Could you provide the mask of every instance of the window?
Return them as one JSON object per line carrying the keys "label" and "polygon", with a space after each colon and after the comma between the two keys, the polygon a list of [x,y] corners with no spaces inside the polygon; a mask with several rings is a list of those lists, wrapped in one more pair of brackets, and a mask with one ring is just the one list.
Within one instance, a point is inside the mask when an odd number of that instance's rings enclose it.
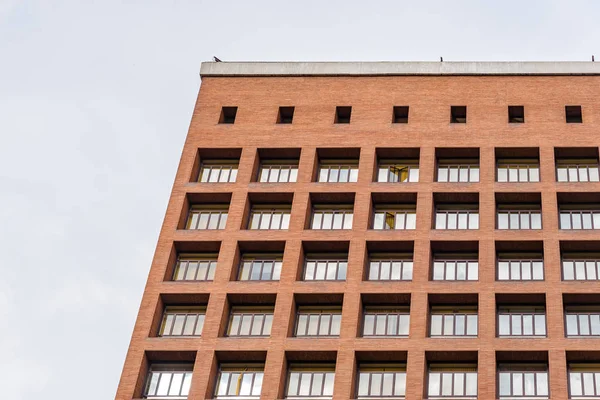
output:
{"label": "window", "polygon": [[257,364],[249,364],[245,365],[237,364],[221,364],[219,367],[215,393],[215,399],[238,399],[242,400],[256,399],[260,399],[262,387],[264,370],[264,366]]}
{"label": "window", "polygon": [[589,280],[594,281],[600,279],[600,256],[596,257],[588,255],[567,254],[563,256],[562,262],[563,280],[567,281],[572,280]]}
{"label": "window", "polygon": [[263,230],[285,230],[289,228],[291,208],[289,205],[269,205],[267,206],[253,206],[250,215],[249,229],[254,230],[258,229]]}
{"label": "window", "polygon": [[476,255],[446,255],[442,256],[434,256],[432,280],[437,281],[455,281],[453,280],[464,281],[468,280],[473,281],[478,281],[478,261]]}
{"label": "window", "polygon": [[598,163],[598,159],[565,159],[563,160],[557,160],[557,168],[556,173],[558,182],[600,182],[600,177]]}
{"label": "window", "polygon": [[544,271],[543,260],[541,254],[533,254],[529,255],[525,254],[502,254],[498,256],[497,263],[497,281],[516,281],[535,280],[544,281]]}
{"label": "window", "polygon": [[430,337],[440,337],[463,336],[477,337],[478,333],[478,316],[476,307],[464,306],[459,308],[447,306],[435,306],[431,308],[430,318]]}
{"label": "window", "polygon": [[339,161],[339,162],[334,161],[320,162],[319,169],[318,182],[342,183],[357,182],[358,174],[358,162]]}
{"label": "window", "polygon": [[412,230],[416,228],[416,211],[415,206],[385,206],[377,206],[374,212],[373,225],[373,229],[380,230]]}
{"label": "window", "polygon": [[509,123],[524,123],[524,106],[508,106],[508,119]]}
{"label": "window", "polygon": [[547,365],[525,364],[521,365],[517,364],[513,365],[499,365],[498,370],[498,384],[499,400],[517,400],[530,398],[533,399],[549,399],[549,393]]}
{"label": "window", "polygon": [[407,337],[409,334],[410,316],[408,307],[365,307],[363,326],[363,337],[370,337],[390,336],[394,337]]}
{"label": "window", "polygon": [[336,306],[330,307],[312,307],[302,306],[298,308],[295,336],[299,337],[308,336],[325,336],[336,337],[340,335],[341,312],[341,307]]}
{"label": "window", "polygon": [[438,162],[437,177],[437,182],[479,182],[479,160],[458,159],[460,160],[441,160]]}
{"label": "window", "polygon": [[560,219],[560,229],[571,230],[585,230],[600,229],[600,210],[582,208],[574,209],[563,207],[559,207]]}
{"label": "window", "polygon": [[368,280],[371,281],[411,281],[413,273],[413,259],[412,254],[379,254],[381,255],[373,254],[370,259],[369,263]]}
{"label": "window", "polygon": [[243,281],[249,280],[252,281],[279,281],[282,265],[282,256],[278,255],[253,255],[249,254],[243,256],[239,273],[238,280]]}
{"label": "window", "polygon": [[165,308],[163,319],[158,336],[164,337],[171,336],[201,336],[205,317],[205,307],[186,307],[173,306]]}
{"label": "window", "polygon": [[335,372],[335,365],[295,365],[291,364],[289,368],[287,387],[285,399],[308,399],[312,398],[325,399],[331,399],[333,395]]}
{"label": "window", "polygon": [[523,337],[546,337],[546,328],[545,309],[542,307],[530,307],[526,306],[520,307],[500,307],[498,310],[498,337],[516,336]]}
{"label": "window", "polygon": [[438,206],[436,210],[435,229],[479,229],[479,214],[476,206],[465,207]]}
{"label": "window", "polygon": [[451,123],[466,123],[467,121],[467,107],[465,106],[451,106]]}
{"label": "window", "polygon": [[358,384],[357,399],[360,400],[385,398],[386,399],[404,399],[406,391],[406,366],[402,364],[360,364],[358,370]]}
{"label": "window", "polygon": [[582,123],[582,110],[580,105],[572,105],[568,106],[565,106],[565,110],[566,122],[569,123]]}
{"label": "window", "polygon": [[347,269],[347,255],[342,256],[310,254],[306,256],[304,268],[303,280],[308,281],[338,280],[342,281],[346,279]]}
{"label": "window", "polygon": [[233,124],[235,121],[236,116],[238,107],[222,107],[222,108],[219,120],[219,124]]}
{"label": "window", "polygon": [[473,364],[467,364],[463,365],[459,364],[448,366],[441,364],[439,365],[433,364],[429,366],[427,395],[429,400],[449,398],[452,399],[458,398],[465,399],[477,399],[477,366]]}
{"label": "window", "polygon": [[191,383],[193,366],[192,364],[151,364],[144,392],[144,397],[150,399],[187,399]]}
{"label": "window", "polygon": [[565,309],[565,315],[566,337],[600,337],[600,308],[595,306],[567,306]]}
{"label": "window", "polygon": [[238,171],[238,161],[227,161],[211,160],[202,162],[199,177],[199,182],[206,183],[235,183]]}
{"label": "window", "polygon": [[377,182],[401,183],[406,182],[419,182],[419,167],[418,160],[383,160],[379,162],[378,169]]}
{"label": "window", "polygon": [[273,307],[251,307],[235,306],[237,307],[232,307],[227,334],[229,336],[270,336],[273,318]]}
{"label": "window", "polygon": [[180,254],[175,267],[173,278],[174,281],[213,281],[217,264],[217,255]]}
{"label": "window", "polygon": [[350,123],[352,108],[351,106],[337,106],[336,108],[336,112],[335,119],[334,123],[339,124],[346,123]]}
{"label": "window", "polygon": [[408,123],[409,107],[410,106],[394,106],[393,109],[393,123]]}
{"label": "window", "polygon": [[261,163],[259,174],[259,181],[265,183],[291,183],[297,181],[298,170],[298,166],[297,162],[285,160],[280,161],[270,160]]}
{"label": "window", "polygon": [[542,229],[542,224],[541,211],[538,207],[522,206],[505,206],[499,205],[497,213],[497,229],[503,230],[508,229],[528,230],[533,229]]}
{"label": "window", "polygon": [[540,182],[539,160],[524,159],[522,160],[510,159],[502,159],[497,161],[497,182]]}
{"label": "window", "polygon": [[203,206],[195,205],[190,208],[186,229],[203,230],[225,229],[228,213],[228,206]]}
{"label": "window", "polygon": [[596,399],[600,397],[600,365],[596,364],[569,364],[568,368],[569,374],[569,395],[571,399],[588,399],[586,398]]}
{"label": "window", "polygon": [[327,230],[336,229],[352,229],[353,215],[353,207],[338,206],[336,207],[326,207],[328,208],[315,207],[313,211],[311,226],[311,229]]}
{"label": "window", "polygon": [[292,124],[295,108],[296,107],[290,106],[288,107],[279,107],[279,109],[277,121],[278,124]]}

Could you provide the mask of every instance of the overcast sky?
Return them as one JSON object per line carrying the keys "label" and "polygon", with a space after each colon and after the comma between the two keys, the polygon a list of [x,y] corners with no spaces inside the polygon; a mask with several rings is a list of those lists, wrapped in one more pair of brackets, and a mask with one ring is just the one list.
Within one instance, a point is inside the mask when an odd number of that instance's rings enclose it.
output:
{"label": "overcast sky", "polygon": [[438,60],[441,55],[447,61],[484,60],[589,60],[594,53],[600,58],[600,1],[495,1],[448,1],[280,1],[88,0],[0,0],[0,392],[4,399],[108,400],[114,396],[200,82],[199,65],[215,55],[226,61],[294,60],[309,61]]}

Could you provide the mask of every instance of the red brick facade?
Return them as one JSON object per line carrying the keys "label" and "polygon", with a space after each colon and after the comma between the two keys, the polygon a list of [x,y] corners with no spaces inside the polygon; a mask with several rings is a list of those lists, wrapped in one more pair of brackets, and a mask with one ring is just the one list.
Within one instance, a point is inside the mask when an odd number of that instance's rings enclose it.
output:
{"label": "red brick facade", "polygon": [[[356,398],[357,352],[376,361],[390,354],[406,354],[407,400],[426,398],[426,352],[444,352],[450,361],[455,353],[476,354],[479,399],[497,398],[496,379],[497,351],[547,353],[551,399],[568,399],[567,352],[596,351],[597,340],[564,338],[563,294],[594,294],[600,289],[598,282],[566,282],[561,279],[560,242],[600,240],[597,231],[560,231],[558,224],[557,192],[600,192],[600,183],[556,183],[555,147],[598,147],[600,119],[599,76],[489,76],[412,76],[204,77],[177,173],[116,397],[120,400],[141,399],[149,361],[194,360],[194,371],[189,399],[212,399],[219,360],[263,359],[265,366],[261,399],[282,399],[285,395],[287,361],[295,357],[336,361],[334,400]],[[496,294],[532,294],[545,294],[547,338],[496,338]],[[478,338],[429,339],[427,335],[430,294],[456,294],[477,299],[479,320]],[[370,294],[410,294],[410,334],[408,338],[361,338],[359,333],[363,297]],[[340,338],[292,338],[296,296],[323,293],[334,299],[344,298]],[[496,245],[496,241],[543,241],[544,282],[496,282]],[[273,329],[269,338],[230,338],[223,335],[228,316],[228,300],[234,295],[276,298]],[[430,280],[432,241],[477,242],[480,280],[465,282],[435,282]],[[411,282],[366,282],[367,242],[400,241],[414,243],[414,274]],[[347,280],[339,282],[307,282],[299,280],[304,242],[349,242]],[[286,242],[280,282],[236,282],[240,242],[280,242]],[[540,193],[543,230],[495,230],[497,193]],[[370,229],[373,193],[407,193],[416,196],[417,221],[415,230],[377,231]],[[478,194],[480,222],[478,230],[445,231],[432,229],[436,193]],[[322,199],[330,193],[344,193],[354,197],[354,219],[352,230],[306,230],[312,195]],[[208,304],[201,338],[156,338],[164,303]],[[440,148],[478,148],[481,180],[477,183],[435,183],[436,150]],[[496,183],[496,148],[539,148],[540,183]],[[418,148],[420,175],[419,183],[374,183],[378,148]],[[357,183],[316,183],[317,149],[360,149],[359,174]],[[290,148],[301,149],[297,183],[256,183],[259,149]],[[218,264],[213,282],[170,282],[178,248],[218,249]],[[293,198],[289,230],[256,231],[246,230],[250,196],[260,199]],[[241,149],[236,183],[197,183],[194,179],[198,169],[199,149],[207,155],[216,149]],[[229,203],[229,216],[225,230],[182,230],[189,206],[197,200],[219,199]],[[565,124],[565,105],[582,105],[583,123]],[[467,105],[467,124],[450,124],[450,105]],[[508,124],[508,105],[524,105],[526,123]],[[410,106],[408,124],[392,124],[392,106]],[[350,124],[334,124],[335,106],[353,106]],[[218,124],[222,106],[238,106],[235,124]],[[279,106],[295,106],[293,124],[276,124]]]}

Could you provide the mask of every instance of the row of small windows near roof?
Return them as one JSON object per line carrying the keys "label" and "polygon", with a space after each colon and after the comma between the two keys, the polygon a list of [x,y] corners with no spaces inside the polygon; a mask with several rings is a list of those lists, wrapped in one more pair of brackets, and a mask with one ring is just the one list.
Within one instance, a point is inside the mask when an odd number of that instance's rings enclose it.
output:
{"label": "row of small windows near roof", "polygon": [[[600,182],[598,148],[555,148],[555,175],[552,179],[558,182]],[[418,148],[377,148],[377,165],[373,178],[373,182],[399,183],[419,182],[419,160],[420,152]],[[496,182],[541,182],[539,148],[496,148]],[[437,148],[436,153],[436,172],[434,178],[436,182],[479,182],[480,174],[479,148]],[[358,181],[360,149],[355,148],[345,149],[317,149],[318,166],[311,179],[316,182],[345,183]],[[300,149],[258,149],[259,162],[252,175],[252,181],[266,183],[297,183]],[[195,170],[191,180],[203,183],[235,183],[237,179],[241,149],[199,149],[199,168]]]}
{"label": "row of small windows near roof", "polygon": [[[352,106],[336,106],[334,115],[332,120],[334,124],[348,124],[351,122]],[[565,105],[565,123],[583,123],[582,108],[580,105]],[[456,124],[467,123],[467,106],[450,106],[449,115],[449,123]],[[409,106],[393,106],[391,114],[391,123],[398,124],[409,123]],[[516,105],[507,107],[507,123],[525,123],[525,107]],[[236,120],[238,106],[222,106],[218,122],[220,124],[234,124]],[[280,106],[275,121],[278,124],[292,124],[295,111],[295,106]]]}
{"label": "row of small windows near roof", "polygon": [[[379,230],[413,230],[417,228],[417,193],[372,193],[368,229]],[[241,229],[258,230],[288,230],[290,226],[294,193],[249,193],[245,214],[243,218]],[[430,228],[438,230],[479,230],[479,193],[438,193],[433,195],[434,213]],[[542,205],[540,193],[495,193],[496,205],[496,230],[542,230]],[[354,193],[336,193],[335,202],[331,203],[328,193],[310,193],[310,213],[305,220],[304,229],[319,230],[343,230],[360,229],[354,225]],[[600,192],[556,192],[559,230],[600,230]],[[185,222],[180,224],[179,229],[196,230],[226,230],[231,194],[224,193],[195,193],[188,196],[189,204],[185,213]]]}
{"label": "row of small windows near roof", "polygon": [[[462,241],[458,242],[438,241],[431,242],[430,260],[424,265],[414,265],[414,242],[403,241],[367,242],[367,258],[363,265],[348,265],[349,242],[328,242],[303,242],[301,259],[298,263],[286,264],[286,268],[295,268],[295,280],[308,282],[329,281],[346,281],[349,268],[360,268],[363,281],[387,282],[401,281],[412,282],[414,272],[426,271],[429,281],[478,281],[480,277],[478,243],[473,241]],[[544,281],[547,274],[544,258],[543,241],[497,241],[496,246],[496,257],[495,280],[500,281]],[[283,259],[285,242],[239,242],[229,279],[233,281],[279,281],[284,267]],[[184,251],[174,251],[173,260],[166,272],[165,280],[181,282],[210,282],[214,280],[218,265],[218,251],[220,246],[218,242],[202,242],[197,245],[217,252],[189,252],[191,244],[187,244]],[[560,272],[562,281],[600,281],[600,242],[560,241],[561,265]]]}
{"label": "row of small windows near roof", "polygon": [[[555,380],[564,387],[561,375],[549,375],[548,351],[495,351],[496,371],[496,400],[550,399],[551,382]],[[423,399],[453,399],[474,400],[478,398],[478,353],[474,351],[457,351],[450,353],[454,359],[449,359],[448,352],[425,351],[425,374],[418,374],[424,376]],[[354,399],[404,399],[407,392],[407,362],[411,352],[396,350],[394,351],[356,352],[353,376]],[[342,384],[336,381],[336,352],[309,352],[285,352],[285,379],[277,379],[281,384],[276,398],[301,400],[316,399],[323,400],[332,398],[337,385]],[[213,386],[208,389],[204,398],[239,400],[260,399],[264,385],[266,358],[266,352],[256,352],[235,363],[229,360],[242,357],[240,352],[218,352],[216,365],[210,373],[215,377]],[[185,354],[189,363],[165,363],[158,361],[150,361],[143,391],[143,398],[181,400],[187,399],[190,393],[195,353]],[[597,399],[600,395],[600,361],[589,362],[598,357],[594,352],[578,351],[567,351],[565,355],[569,397],[573,399]],[[312,358],[320,361],[306,360]]]}

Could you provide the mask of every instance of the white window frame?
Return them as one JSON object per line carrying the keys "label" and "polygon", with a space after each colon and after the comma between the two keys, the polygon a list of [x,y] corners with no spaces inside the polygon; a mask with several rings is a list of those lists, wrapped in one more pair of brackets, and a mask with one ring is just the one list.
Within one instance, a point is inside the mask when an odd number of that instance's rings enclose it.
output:
{"label": "white window frame", "polygon": [[376,182],[383,183],[414,183],[419,182],[419,165],[418,160],[379,160]]}
{"label": "white window frame", "polygon": [[291,205],[270,205],[268,206],[253,206],[250,213],[248,225],[248,230],[285,230],[289,229],[291,210]]}

